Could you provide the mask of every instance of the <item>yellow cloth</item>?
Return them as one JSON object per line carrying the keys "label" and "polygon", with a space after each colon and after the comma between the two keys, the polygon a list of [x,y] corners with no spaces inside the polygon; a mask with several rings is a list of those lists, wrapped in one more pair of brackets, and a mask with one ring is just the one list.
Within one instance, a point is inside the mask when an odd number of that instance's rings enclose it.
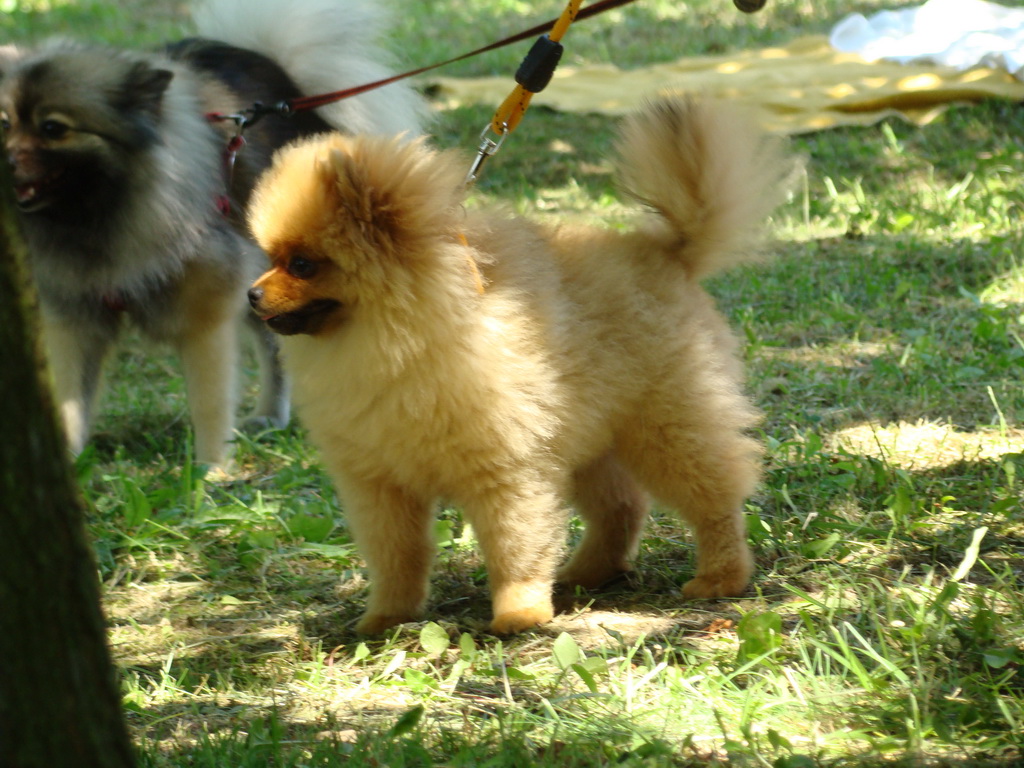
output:
{"label": "yellow cloth", "polygon": [[[1005,71],[980,68],[962,72],[932,65],[868,62],[857,55],[834,51],[824,36],[801,37],[785,47],[741,52],[729,55],[690,58],[627,71],[608,64],[581,68],[561,67],[545,90],[534,97],[533,104],[569,112],[589,112],[616,115],[631,111],[646,97],[680,89],[747,103],[763,112],[762,120],[767,129],[781,133],[796,134],[845,125],[866,125],[895,114],[919,124],[927,124],[951,103],[996,98],[1024,101],[1024,84]],[[451,107],[472,103],[500,104],[515,83],[511,77],[456,78],[438,77],[430,78],[442,106]]]}

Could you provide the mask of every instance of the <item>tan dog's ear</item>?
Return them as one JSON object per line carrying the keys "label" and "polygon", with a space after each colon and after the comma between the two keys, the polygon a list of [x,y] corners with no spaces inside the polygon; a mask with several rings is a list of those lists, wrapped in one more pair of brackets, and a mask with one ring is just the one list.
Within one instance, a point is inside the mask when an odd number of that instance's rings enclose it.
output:
{"label": "tan dog's ear", "polygon": [[449,237],[453,218],[463,198],[462,171],[453,168],[452,157],[428,149],[422,141],[411,142],[373,137],[357,137],[346,147],[333,147],[317,164],[316,172],[330,189],[335,209],[346,220],[339,222],[353,243],[376,253],[378,257],[414,258],[430,251],[430,245]]}
{"label": "tan dog's ear", "polygon": [[386,208],[386,202],[381,197],[381,190],[376,189],[365,165],[357,162],[350,151],[332,148],[327,156],[317,162],[317,174],[322,179],[329,196],[341,209],[341,213],[348,219],[345,223],[357,227],[370,244],[376,239],[374,233],[379,224],[375,219],[381,219],[380,213]]}

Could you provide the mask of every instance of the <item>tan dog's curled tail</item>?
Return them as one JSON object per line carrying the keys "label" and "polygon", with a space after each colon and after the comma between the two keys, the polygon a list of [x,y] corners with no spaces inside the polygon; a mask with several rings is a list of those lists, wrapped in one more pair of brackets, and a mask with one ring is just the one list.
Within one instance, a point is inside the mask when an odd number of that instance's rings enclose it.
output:
{"label": "tan dog's curled tail", "polygon": [[738,264],[756,259],[765,217],[782,199],[786,186],[783,182],[793,166],[783,150],[783,141],[766,134],[748,112],[723,102],[678,96],[657,101],[622,122],[617,145],[620,180],[626,192],[659,213],[667,224],[678,255],[693,278],[698,279]]}

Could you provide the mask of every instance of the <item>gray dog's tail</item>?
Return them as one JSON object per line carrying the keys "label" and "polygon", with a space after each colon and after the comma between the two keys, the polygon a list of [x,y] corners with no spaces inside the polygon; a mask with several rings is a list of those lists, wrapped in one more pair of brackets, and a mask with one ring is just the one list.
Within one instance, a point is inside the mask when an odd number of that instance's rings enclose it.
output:
{"label": "gray dog's tail", "polygon": [[[378,0],[195,0],[192,13],[199,35],[256,51],[275,60],[307,96],[328,93],[386,78],[392,75],[391,56],[384,46],[389,16]],[[428,105],[408,81],[404,80],[318,109],[320,117],[343,132],[391,135],[406,132],[413,136],[420,134],[429,113]]]}
{"label": "gray dog's tail", "polygon": [[765,218],[785,194],[785,178],[794,165],[785,156],[780,140],[767,136],[749,116],[725,103],[682,96],[658,100],[623,122],[617,147],[619,158],[619,177],[627,192],[658,212],[668,226],[670,241],[691,277],[698,279],[756,257]]}

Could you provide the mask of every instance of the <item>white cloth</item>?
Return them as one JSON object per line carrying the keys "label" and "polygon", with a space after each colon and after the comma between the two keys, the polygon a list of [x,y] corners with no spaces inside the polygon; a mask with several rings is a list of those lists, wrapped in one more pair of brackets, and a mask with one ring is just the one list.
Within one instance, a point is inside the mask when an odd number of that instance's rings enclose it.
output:
{"label": "white cloth", "polygon": [[979,66],[1005,70],[1024,81],[1024,9],[1011,8],[983,0],[927,0],[925,4],[896,11],[883,11],[868,17],[852,13],[834,26],[828,38],[832,47],[841,52],[858,54],[870,61],[882,59],[903,63],[924,62],[948,66],[963,70]]}

